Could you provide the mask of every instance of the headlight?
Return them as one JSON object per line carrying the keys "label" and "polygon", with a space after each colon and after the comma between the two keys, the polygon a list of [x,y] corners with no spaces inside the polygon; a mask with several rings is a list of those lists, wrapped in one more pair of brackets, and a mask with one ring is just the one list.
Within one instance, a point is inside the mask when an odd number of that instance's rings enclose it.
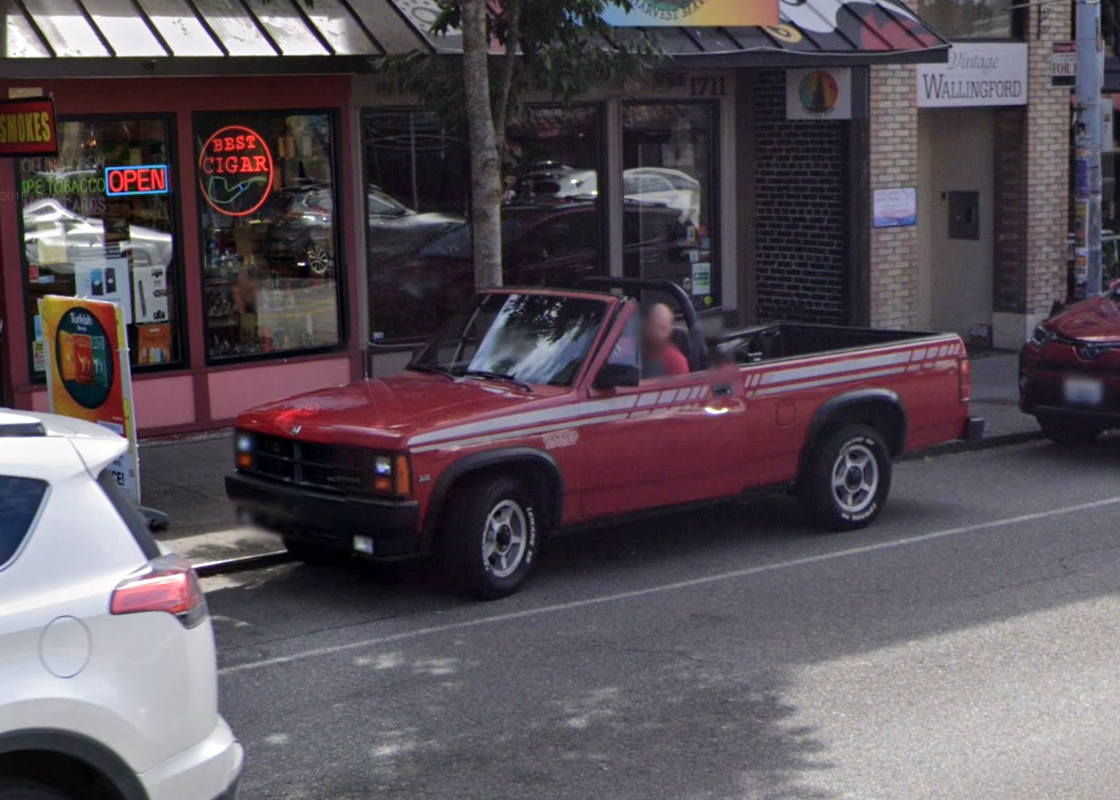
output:
{"label": "headlight", "polygon": [[372,462],[373,469],[372,486],[374,492],[402,496],[408,495],[410,491],[411,478],[409,462],[406,454],[393,455],[378,455],[373,457]]}
{"label": "headlight", "polygon": [[238,433],[235,442],[236,451],[239,453],[246,453],[251,452],[253,443],[251,434],[246,433]]}
{"label": "headlight", "polygon": [[235,464],[238,469],[248,470],[252,467],[253,459],[253,438],[251,434],[243,432],[238,432],[235,436]]}
{"label": "headlight", "polygon": [[1029,340],[1030,344],[1039,347],[1056,340],[1056,334],[1050,329],[1043,324],[1039,324],[1035,329]]}

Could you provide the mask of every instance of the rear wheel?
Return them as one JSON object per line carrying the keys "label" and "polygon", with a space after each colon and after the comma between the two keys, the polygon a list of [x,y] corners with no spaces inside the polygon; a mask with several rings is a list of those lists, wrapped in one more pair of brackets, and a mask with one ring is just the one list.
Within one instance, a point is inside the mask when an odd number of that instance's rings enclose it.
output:
{"label": "rear wheel", "polygon": [[333,255],[325,246],[317,242],[312,242],[306,247],[305,259],[309,273],[316,277],[322,277],[328,275],[333,267]]}
{"label": "rear wheel", "polygon": [[538,545],[537,519],[533,499],[521,481],[507,475],[470,480],[457,488],[447,509],[442,536],[442,551],[447,577],[460,589],[481,599],[494,599],[514,594],[527,579],[537,553]]}
{"label": "rear wheel", "polygon": [[1096,440],[1103,431],[1103,427],[1092,420],[1072,417],[1040,416],[1038,421],[1045,436],[1056,443],[1066,445],[1087,444]]}
{"label": "rear wheel", "polygon": [[800,499],[815,522],[828,530],[847,531],[865,527],[881,512],[889,492],[892,466],[888,449],[881,435],[871,426],[853,424],[839,428],[824,438],[814,451],[799,488]]}
{"label": "rear wheel", "polygon": [[49,786],[35,781],[19,779],[0,780],[0,800],[72,800],[69,796]]}
{"label": "rear wheel", "polygon": [[352,556],[349,552],[335,548],[316,544],[284,536],[283,543],[287,551],[294,559],[311,564],[336,564],[347,560]]}

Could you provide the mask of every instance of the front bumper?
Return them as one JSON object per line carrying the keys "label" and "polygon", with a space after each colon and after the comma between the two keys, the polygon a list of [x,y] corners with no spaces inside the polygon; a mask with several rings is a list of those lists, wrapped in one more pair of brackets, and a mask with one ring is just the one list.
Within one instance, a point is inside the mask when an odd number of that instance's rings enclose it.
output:
{"label": "front bumper", "polygon": [[213,733],[205,739],[177,756],[138,776],[150,800],[180,800],[184,798],[204,798],[208,800],[234,800],[242,769],[244,756],[243,749],[226,722],[219,716]]}
{"label": "front bumper", "polygon": [[328,493],[236,473],[226,477],[227,494],[241,512],[251,517],[254,522],[285,537],[353,553],[353,537],[360,535],[373,539],[373,558],[395,558],[418,554],[421,549],[418,503],[414,501],[385,500]]}

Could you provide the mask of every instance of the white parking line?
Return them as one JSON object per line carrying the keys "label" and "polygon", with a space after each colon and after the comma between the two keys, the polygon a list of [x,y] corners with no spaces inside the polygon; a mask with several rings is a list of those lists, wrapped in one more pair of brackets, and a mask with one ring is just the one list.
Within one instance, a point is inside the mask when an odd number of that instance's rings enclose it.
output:
{"label": "white parking line", "polygon": [[440,625],[430,626],[343,644],[325,647],[223,667],[218,672],[223,675],[255,670],[443,633],[487,626],[686,589],[865,554],[977,532],[1045,519],[1120,504],[1120,496],[1060,508],[932,532],[899,539],[775,563],[714,574],[697,578],[590,598]]}

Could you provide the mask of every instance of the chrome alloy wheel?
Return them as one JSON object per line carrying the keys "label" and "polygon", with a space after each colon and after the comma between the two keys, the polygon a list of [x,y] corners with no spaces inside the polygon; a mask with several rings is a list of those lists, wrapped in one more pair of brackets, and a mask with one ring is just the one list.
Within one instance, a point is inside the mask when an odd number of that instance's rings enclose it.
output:
{"label": "chrome alloy wheel", "polygon": [[528,549],[529,535],[529,527],[525,512],[516,502],[507,499],[500,502],[493,508],[488,516],[482,541],[482,556],[485,568],[497,578],[506,578],[513,574],[523,562]]}
{"label": "chrome alloy wheel", "polygon": [[879,472],[878,465],[872,452],[864,443],[853,443],[842,448],[835,462],[832,473],[832,485],[834,498],[842,511],[849,514],[859,514],[865,511],[874,501],[879,485]]}

